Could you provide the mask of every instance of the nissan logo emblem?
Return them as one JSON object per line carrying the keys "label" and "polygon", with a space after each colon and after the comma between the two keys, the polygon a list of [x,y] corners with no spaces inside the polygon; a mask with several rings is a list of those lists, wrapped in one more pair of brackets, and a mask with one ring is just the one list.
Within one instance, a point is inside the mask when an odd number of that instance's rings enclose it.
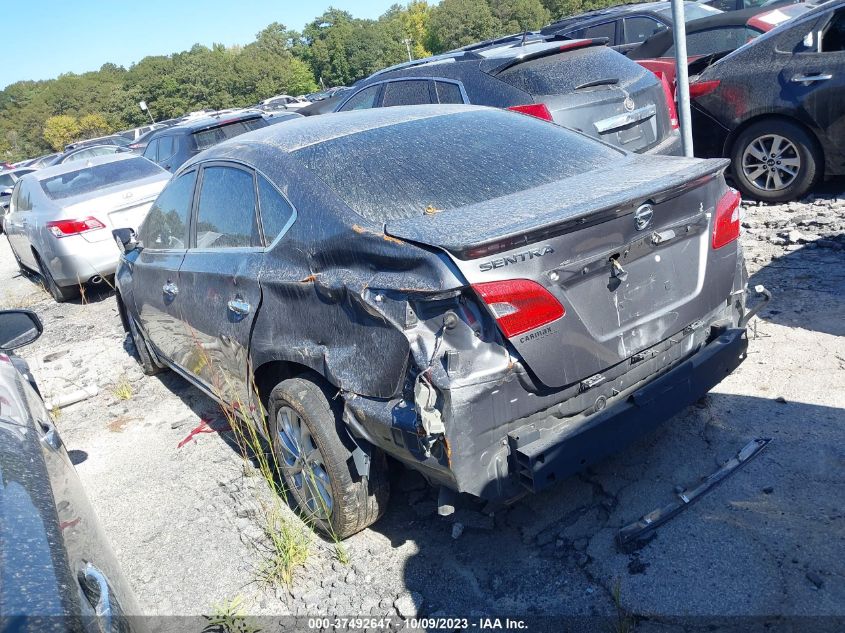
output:
{"label": "nissan logo emblem", "polygon": [[623,103],[624,108],[629,112],[633,111],[635,107],[635,103],[631,97],[626,97],[626,98]]}
{"label": "nissan logo emblem", "polygon": [[642,204],[636,211],[634,215],[636,228],[639,232],[645,229],[650,225],[654,213],[653,208],[650,204]]}

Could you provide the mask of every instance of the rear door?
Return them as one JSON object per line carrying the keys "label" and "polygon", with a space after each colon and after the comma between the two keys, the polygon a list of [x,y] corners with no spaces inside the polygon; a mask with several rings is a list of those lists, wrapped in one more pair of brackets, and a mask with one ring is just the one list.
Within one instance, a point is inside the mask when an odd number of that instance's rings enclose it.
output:
{"label": "rear door", "polygon": [[136,311],[147,338],[160,354],[174,363],[181,365],[180,351],[185,347],[184,341],[189,337],[183,329],[181,316],[183,312],[184,297],[188,290],[181,287],[179,276],[179,268],[185,255],[189,238],[188,224],[194,196],[197,171],[193,169],[179,176],[167,185],[151,208],[139,231],[139,235],[143,248],[131,267],[132,285]]}
{"label": "rear door", "polygon": [[202,166],[192,229],[192,241],[179,270],[179,284],[186,291],[180,295],[181,305],[182,330],[187,333],[180,356],[180,364],[219,399],[237,406],[247,405],[250,401],[248,386],[248,352],[252,324],[261,302],[259,276],[264,259],[264,243],[259,225],[255,173],[247,167],[227,162],[209,162]]}

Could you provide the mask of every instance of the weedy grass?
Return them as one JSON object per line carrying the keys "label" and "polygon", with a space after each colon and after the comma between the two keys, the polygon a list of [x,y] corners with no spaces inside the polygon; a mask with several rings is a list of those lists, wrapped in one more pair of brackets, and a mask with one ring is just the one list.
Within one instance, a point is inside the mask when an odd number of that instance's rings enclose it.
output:
{"label": "weedy grass", "polygon": [[50,415],[54,423],[58,423],[62,416],[62,412],[61,408],[56,405],[53,405],[50,411]]}
{"label": "weedy grass", "polygon": [[343,543],[337,540],[334,545],[333,553],[335,559],[343,565],[349,565],[350,561],[351,561],[349,553]]}
{"label": "weedy grass", "polygon": [[204,633],[257,633],[262,629],[255,625],[248,620],[244,612],[244,600],[242,596],[238,595],[228,601],[214,605],[212,615],[206,617],[208,623],[203,630]]}
{"label": "weedy grass", "polygon": [[264,438],[269,436],[267,425],[267,416],[250,370],[250,403],[244,403],[237,389],[232,387],[223,376],[223,372],[216,371],[214,361],[192,333],[194,339],[198,365],[212,376],[212,390],[221,402],[230,403],[220,407],[240,452],[244,459],[244,473],[257,472],[273,494],[269,504],[260,504],[258,519],[265,540],[254,544],[262,560],[256,571],[258,580],[272,585],[281,584],[288,586],[293,582],[295,571],[306,564],[312,552],[312,532],[303,524],[286,516],[285,490],[282,484],[276,457]]}
{"label": "weedy grass", "polygon": [[131,399],[134,394],[134,390],[124,374],[112,388],[111,391],[112,395],[119,401],[126,401]]}
{"label": "weedy grass", "polygon": [[612,597],[616,611],[616,620],[614,624],[614,633],[630,633],[634,630],[635,621],[631,614],[627,611],[622,603],[621,594],[621,580],[617,579],[612,592]]}
{"label": "weedy grass", "polygon": [[308,529],[291,521],[286,517],[280,504],[274,504],[265,513],[265,522],[263,529],[269,543],[263,549],[263,562],[258,571],[258,576],[261,581],[271,585],[282,584],[289,587],[292,583],[295,569],[304,566],[310,556],[312,544],[312,534]]}

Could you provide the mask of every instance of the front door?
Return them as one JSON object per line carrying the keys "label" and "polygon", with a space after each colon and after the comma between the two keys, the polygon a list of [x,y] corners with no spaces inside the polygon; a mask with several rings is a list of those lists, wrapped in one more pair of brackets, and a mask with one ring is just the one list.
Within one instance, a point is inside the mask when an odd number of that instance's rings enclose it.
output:
{"label": "front door", "polygon": [[784,68],[783,82],[807,117],[827,138],[828,142],[838,151],[839,156],[845,158],[845,7],[832,12],[831,18],[816,24],[814,32],[810,35],[812,42],[808,50],[792,55]]}
{"label": "front door", "polygon": [[180,285],[191,290],[181,295],[182,327],[188,337],[181,340],[185,347],[182,351],[183,367],[205,385],[218,399],[246,411],[252,401],[250,389],[249,344],[252,325],[261,301],[259,278],[264,259],[263,242],[257,215],[255,175],[251,170],[231,163],[215,162],[203,165],[200,177],[191,245],[184,258],[179,273]]}
{"label": "front door", "polygon": [[187,249],[188,239],[188,222],[193,202],[197,171],[193,170],[178,177],[167,185],[151,208],[139,231],[139,237],[143,248],[132,266],[132,285],[136,312],[148,341],[152,343],[157,352],[177,365],[183,365],[180,353],[188,336],[182,325],[181,314],[188,290],[182,287],[179,277],[179,269]]}

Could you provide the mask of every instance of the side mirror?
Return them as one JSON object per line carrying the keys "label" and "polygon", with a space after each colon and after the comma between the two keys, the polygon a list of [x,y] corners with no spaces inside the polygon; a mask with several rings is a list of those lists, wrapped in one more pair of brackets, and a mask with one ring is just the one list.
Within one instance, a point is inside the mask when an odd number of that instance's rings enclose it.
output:
{"label": "side mirror", "polygon": [[137,239],[134,229],[130,228],[119,228],[112,231],[113,236],[121,253],[126,254],[141,246]]}
{"label": "side mirror", "polygon": [[0,314],[0,350],[12,350],[31,343],[41,336],[43,327],[38,316],[34,312],[27,310],[2,310]]}

